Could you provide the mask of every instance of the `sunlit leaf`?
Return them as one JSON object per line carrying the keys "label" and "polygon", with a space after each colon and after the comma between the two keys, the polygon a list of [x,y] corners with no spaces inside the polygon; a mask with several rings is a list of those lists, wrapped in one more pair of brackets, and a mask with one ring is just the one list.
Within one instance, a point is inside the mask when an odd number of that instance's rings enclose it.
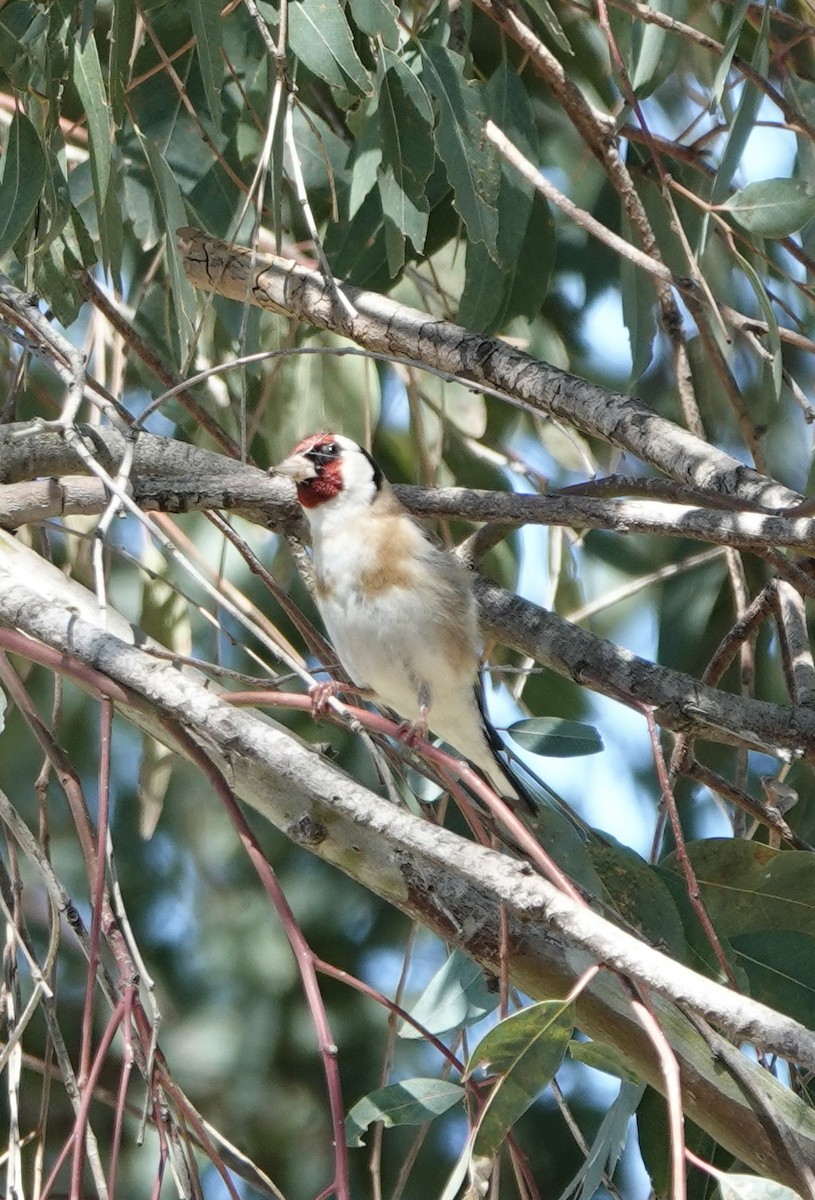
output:
{"label": "sunlit leaf", "polygon": [[772,1180],[750,1175],[722,1174],[717,1177],[721,1200],[801,1200],[800,1194],[784,1185]]}
{"label": "sunlit leaf", "polygon": [[371,89],[370,79],[354,48],[351,31],[339,0],[294,0],[289,5],[289,41],[292,52],[313,73],[335,88],[346,89],[350,83],[357,92],[368,93]]}
{"label": "sunlit leaf", "polygon": [[377,1089],[361,1099],[349,1111],[345,1124],[346,1141],[349,1146],[359,1147],[363,1145],[362,1136],[373,1122],[380,1121],[387,1127],[402,1125],[419,1125],[432,1120],[461,1101],[465,1093],[464,1088],[448,1081],[430,1078],[412,1078]]}
{"label": "sunlit leaf", "polygon": [[574,1019],[571,1006],[559,1001],[545,1001],[528,1007],[506,1018],[485,1036],[472,1053],[467,1068],[467,1077],[484,1064],[498,1077],[481,1112],[473,1153],[488,1156],[495,1153],[509,1130],[531,1105],[549,1083],[561,1064],[571,1037]]}
{"label": "sunlit leaf", "polygon": [[496,203],[500,178],[500,169],[497,156],[482,135],[486,115],[483,96],[479,85],[464,77],[464,63],[461,56],[439,45],[422,43],[424,81],[438,103],[439,117],[435,132],[436,149],[444,163],[455,198],[455,206],[465,223],[472,241],[483,242],[491,256],[495,254],[498,226]]}

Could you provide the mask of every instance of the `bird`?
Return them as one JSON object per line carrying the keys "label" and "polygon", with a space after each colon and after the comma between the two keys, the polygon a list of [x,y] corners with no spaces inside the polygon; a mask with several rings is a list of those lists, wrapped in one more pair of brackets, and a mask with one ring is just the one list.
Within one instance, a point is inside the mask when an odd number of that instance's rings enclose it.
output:
{"label": "bird", "polygon": [[[402,733],[410,743],[430,731],[475,766],[493,789],[517,807],[537,812],[537,802],[500,756],[502,740],[487,718],[481,681],[477,607],[468,571],[457,559],[435,545],[401,504],[368,450],[340,433],[315,433],[298,443],[273,471],[294,481],[299,504],[310,527],[316,604],[342,666],[354,685],[403,718]],[[312,690],[319,700],[340,687],[330,684]]]}

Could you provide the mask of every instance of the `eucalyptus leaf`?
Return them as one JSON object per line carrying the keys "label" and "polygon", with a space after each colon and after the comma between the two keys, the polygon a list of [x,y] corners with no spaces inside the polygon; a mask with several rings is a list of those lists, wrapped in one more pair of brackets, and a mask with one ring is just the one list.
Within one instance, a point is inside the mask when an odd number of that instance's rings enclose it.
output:
{"label": "eucalyptus leaf", "polygon": [[420,1125],[432,1120],[460,1102],[466,1094],[463,1087],[448,1081],[430,1078],[411,1078],[377,1089],[361,1099],[349,1111],[345,1124],[346,1141],[349,1146],[358,1147],[363,1145],[362,1135],[373,1122],[380,1121],[387,1127],[402,1125]]}
{"label": "eucalyptus leaf", "polygon": [[473,1153],[490,1157],[496,1153],[507,1133],[549,1083],[560,1066],[571,1038],[574,1016],[571,1006],[560,1001],[544,1001],[525,1008],[504,1019],[484,1037],[471,1053],[466,1074],[468,1078],[480,1065],[487,1065],[491,1072],[499,1075],[480,1114]]}
{"label": "eucalyptus leaf", "polygon": [[294,55],[312,72],[334,88],[345,89],[350,85],[359,93],[371,93],[371,81],[354,47],[351,31],[342,4],[337,0],[292,0],[288,7],[289,21],[289,44]]}
{"label": "eucalyptus leaf", "polygon": [[497,251],[498,215],[496,205],[501,172],[496,153],[482,135],[486,115],[484,99],[479,83],[465,79],[463,58],[438,44],[422,44],[424,82],[438,104],[439,118],[435,130],[436,149],[445,166],[448,178],[453,189],[455,206],[465,223],[472,241],[483,243],[492,257]]}
{"label": "eucalyptus leaf", "polygon": [[815,215],[815,183],[785,177],[754,182],[737,191],[725,201],[721,207],[732,215],[742,228],[761,237],[782,238],[799,230]]}
{"label": "eucalyptus leaf", "polygon": [[[499,1002],[498,994],[487,987],[483,968],[458,949],[452,951],[443,964],[427,985],[419,998],[410,1008],[410,1014],[424,1029],[437,1036],[467,1027],[494,1010]],[[419,1039],[425,1035],[409,1023],[403,1022],[399,1030],[400,1037],[407,1039]]]}
{"label": "eucalyptus leaf", "polygon": [[222,25],[220,0],[190,0],[189,10],[196,41],[196,51],[211,118],[217,125],[221,120],[221,103],[220,86],[223,73],[221,53],[221,33]]}
{"label": "eucalyptus leaf", "polygon": [[555,717],[539,717],[521,719],[508,727],[507,731],[514,742],[528,752],[547,757],[572,757],[600,753],[604,748],[602,739],[595,727],[581,722]]}
{"label": "eucalyptus leaf", "polygon": [[0,180],[0,254],[6,253],[23,233],[34,213],[41,196],[46,178],[46,162],[39,136],[27,117],[18,111],[14,114],[9,128],[8,141],[2,159],[2,176]]}

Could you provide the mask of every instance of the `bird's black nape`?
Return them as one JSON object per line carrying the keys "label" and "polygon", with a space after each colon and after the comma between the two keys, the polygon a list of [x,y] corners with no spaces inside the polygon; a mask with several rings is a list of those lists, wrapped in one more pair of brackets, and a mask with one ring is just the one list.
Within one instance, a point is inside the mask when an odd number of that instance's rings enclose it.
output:
{"label": "bird's black nape", "polygon": [[362,446],[360,446],[360,451],[364,457],[368,460],[372,470],[372,476],[373,482],[376,492],[380,492],[383,481],[383,475],[381,470],[376,462],[368,451]]}

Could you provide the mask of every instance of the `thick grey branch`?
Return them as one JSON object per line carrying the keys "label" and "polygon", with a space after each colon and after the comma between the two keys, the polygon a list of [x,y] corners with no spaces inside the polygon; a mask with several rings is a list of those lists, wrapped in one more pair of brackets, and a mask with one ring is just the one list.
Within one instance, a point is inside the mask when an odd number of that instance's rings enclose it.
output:
{"label": "thick grey branch", "polygon": [[319,273],[282,258],[237,248],[193,229],[178,230],[186,274],[194,286],[296,318],[350,337],[355,343],[370,350],[403,356],[494,389],[536,410],[569,422],[584,432],[622,448],[672,478],[726,495],[776,508],[790,506],[801,497],[652,411],[637,399],[613,393],[526,355],[498,338],[484,338],[450,322],[439,320],[374,293],[343,284],[343,291],[357,312],[353,318],[338,308],[331,290]]}
{"label": "thick grey branch", "polygon": [[[483,580],[477,584],[483,626],[489,634],[581,684],[615,697],[624,697],[653,707],[663,728],[717,742],[783,750],[815,761],[815,711],[807,705],[789,708],[737,696],[703,684],[692,677],[648,662]],[[204,508],[223,508],[280,531],[305,537],[304,525],[289,482],[218,454],[143,433],[136,440],[132,486],[134,498],[144,509],[178,512]],[[0,428],[0,482],[9,485],[0,490],[0,525],[4,525],[3,506],[14,515],[9,524],[75,512],[101,511],[107,499],[99,481],[70,476],[84,468],[81,460],[58,433],[8,425]],[[416,515],[454,515],[486,520],[544,520],[553,516],[571,525],[606,516],[605,528],[614,528],[615,502],[573,497],[528,497],[451,488],[439,490],[399,487],[399,496]],[[815,536],[815,522],[808,519],[690,508],[650,501],[626,503],[676,510],[684,534],[690,527],[714,529],[717,524],[724,532],[721,540],[767,536],[796,546]],[[125,438],[114,430],[80,426],[104,468],[115,475],[125,448]],[[40,478],[67,472],[66,479]]]}
{"label": "thick grey branch", "polygon": [[[249,711],[233,708],[189,670],[181,671],[130,642],[134,636],[119,617],[107,631],[93,623],[94,597],[6,535],[0,535],[0,625],[20,630],[57,651],[52,666],[69,671],[75,661],[113,681],[119,710],[143,729],[172,744],[172,725],[179,725],[213,758],[240,798],[263,814],[290,838],[341,869],[490,968],[498,970],[502,905],[508,914],[512,972],[517,985],[536,998],[560,995],[594,962],[604,963],[650,989],[660,1021],[681,1064],[687,1114],[747,1164],[794,1187],[802,1185],[795,1166],[757,1116],[739,1081],[734,1081],[676,1005],[682,1004],[735,1040],[753,1042],[815,1070],[815,1036],[800,1024],[689,970],[588,909],[569,900],[523,864],[468,842],[374,796],[275,723]],[[580,1026],[593,1036],[615,1042],[637,1072],[659,1089],[662,1077],[651,1045],[632,1013],[627,994],[613,973],[600,973],[578,1002]],[[799,1158],[810,1162],[815,1156],[815,1119],[805,1105],[747,1058],[743,1059],[752,1087],[767,1098],[793,1133]]]}

